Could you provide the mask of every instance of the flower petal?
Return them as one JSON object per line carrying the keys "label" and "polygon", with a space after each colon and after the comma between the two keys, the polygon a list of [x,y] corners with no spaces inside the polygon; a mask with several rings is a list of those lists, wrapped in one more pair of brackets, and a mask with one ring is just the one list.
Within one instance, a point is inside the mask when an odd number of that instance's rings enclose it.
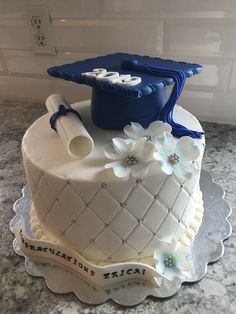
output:
{"label": "flower petal", "polygon": [[112,143],[114,147],[114,148],[118,153],[121,157],[121,159],[122,159],[126,158],[129,153],[130,149],[130,146],[129,145],[124,139],[120,138],[114,138],[112,139]]}
{"label": "flower petal", "polygon": [[139,162],[138,163],[130,168],[131,169],[131,173],[134,177],[143,176],[147,171],[147,163]]}
{"label": "flower petal", "polygon": [[139,135],[141,137],[143,137],[145,134],[145,130],[142,126],[142,125],[136,122],[131,122],[131,126],[138,136]]}
{"label": "flower petal", "polygon": [[131,122],[131,124],[124,127],[124,131],[127,136],[131,138],[137,139],[142,137],[145,136],[145,130],[142,126],[142,125],[136,122]]}
{"label": "flower petal", "polygon": [[114,174],[118,177],[123,178],[129,176],[130,172],[130,167],[125,167],[120,164],[118,165],[117,166],[113,168]]}
{"label": "flower petal", "polygon": [[178,270],[180,269],[176,269],[176,271],[170,272],[165,271],[163,274],[163,275],[168,281],[172,281],[176,279],[177,278],[182,278],[182,275],[180,271]]}
{"label": "flower petal", "polygon": [[182,271],[189,271],[192,269],[193,265],[192,257],[191,255],[191,251],[189,247],[181,246],[178,247],[176,251],[176,259],[178,264],[178,268]]}
{"label": "flower petal", "polygon": [[188,161],[184,163],[180,162],[177,164],[173,166],[173,170],[176,176],[179,178],[183,179],[184,181],[187,180],[191,179],[193,174],[195,173],[195,174],[197,173],[197,169],[194,166],[190,165]]}
{"label": "flower petal", "polygon": [[156,151],[164,156],[167,156],[166,152],[163,146],[163,139],[155,139],[154,146],[155,144]]}
{"label": "flower petal", "polygon": [[116,160],[118,161],[116,161],[109,163],[105,164],[104,168],[107,169],[114,168],[121,165],[122,161]]}
{"label": "flower petal", "polygon": [[161,274],[163,274],[165,269],[165,266],[162,260],[157,259],[157,262],[155,266],[156,270]]}
{"label": "flower petal", "polygon": [[122,158],[119,152],[115,149],[114,145],[110,144],[106,146],[104,150],[104,152],[107,158],[115,160],[120,159]]}
{"label": "flower petal", "polygon": [[154,259],[155,258],[156,258],[155,256],[162,255],[168,253],[168,254],[174,252],[175,252],[176,248],[176,241],[174,241],[170,243],[165,241],[161,241],[158,245],[158,246],[154,252]]}
{"label": "flower petal", "polygon": [[156,160],[160,162],[162,171],[166,174],[169,175],[171,175],[173,171],[173,168],[171,164],[167,161],[167,157],[164,155],[157,152],[153,152],[155,153],[153,155]]}
{"label": "flower petal", "polygon": [[155,145],[152,143],[147,143],[145,138],[141,138],[135,143],[132,150],[134,154],[137,158],[137,159],[141,161],[146,160],[146,161],[152,158],[155,150]]}
{"label": "flower petal", "polygon": [[147,133],[151,135],[153,137],[159,136],[163,134],[165,132],[169,132],[169,134],[172,130],[171,126],[167,123],[165,123],[161,121],[153,121],[149,126],[147,130]]}
{"label": "flower petal", "polygon": [[168,156],[174,153],[175,151],[176,143],[175,143],[173,135],[170,133],[166,133],[166,131],[163,135],[162,144],[164,150],[167,155]]}
{"label": "flower petal", "polygon": [[184,136],[179,139],[176,145],[176,154],[180,156],[180,158],[181,158],[188,161],[192,161],[197,159],[200,155],[200,150],[198,146],[194,140],[190,137],[188,136]]}
{"label": "flower petal", "polygon": [[139,138],[139,137],[136,132],[135,132],[131,126],[131,124],[130,126],[129,124],[125,126],[124,129],[124,133],[130,138],[135,139]]}

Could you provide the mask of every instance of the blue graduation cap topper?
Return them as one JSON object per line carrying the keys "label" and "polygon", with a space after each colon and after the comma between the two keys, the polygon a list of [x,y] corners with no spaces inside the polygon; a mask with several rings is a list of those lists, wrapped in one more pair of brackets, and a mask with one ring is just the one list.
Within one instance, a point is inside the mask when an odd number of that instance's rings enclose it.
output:
{"label": "blue graduation cap topper", "polygon": [[[92,118],[95,124],[99,127],[107,129],[123,129],[123,127],[131,122],[138,122],[145,128],[155,120],[160,120],[169,123],[172,127],[172,134],[178,137],[186,135],[196,138],[201,138],[203,133],[187,129],[173,120],[173,110],[177,101],[180,96],[187,78],[199,73],[203,67],[199,65],[145,56],[132,55],[124,53],[118,53],[89,59],[59,66],[55,66],[48,69],[48,73],[54,77],[61,78],[81,84],[92,86],[91,112]],[[174,84],[170,97],[167,100],[166,86]]]}

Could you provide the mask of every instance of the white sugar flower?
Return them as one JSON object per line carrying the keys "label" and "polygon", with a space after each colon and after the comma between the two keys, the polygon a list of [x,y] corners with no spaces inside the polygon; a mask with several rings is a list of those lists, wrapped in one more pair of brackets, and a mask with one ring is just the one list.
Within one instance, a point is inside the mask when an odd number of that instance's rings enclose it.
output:
{"label": "white sugar flower", "polygon": [[121,178],[126,177],[130,175],[130,172],[134,176],[141,176],[147,173],[149,163],[152,161],[154,150],[155,152],[155,145],[152,143],[147,143],[144,138],[139,139],[139,140],[134,142],[130,142],[130,140],[125,140],[121,138],[112,138],[112,144],[105,148],[105,154],[109,159],[113,159],[114,161],[105,165],[106,169],[112,168],[115,175]]}
{"label": "white sugar flower", "polygon": [[191,248],[184,246],[177,242],[174,242],[170,244],[166,242],[161,242],[157,249],[155,250],[154,254],[154,258],[157,262],[156,266],[156,270],[166,279],[171,281],[177,278],[182,279],[186,279],[189,273],[193,269],[193,264],[191,254]]}
{"label": "white sugar flower", "polygon": [[193,165],[193,161],[197,159],[200,155],[200,151],[194,140],[190,137],[186,136],[182,137],[175,142],[173,135],[169,133],[164,133],[162,137],[155,142],[156,147],[157,151],[153,154],[155,159],[160,162],[162,171],[168,175],[170,175],[173,173],[178,177],[184,180],[191,178],[193,173],[197,173],[197,168]]}
{"label": "white sugar flower", "polygon": [[170,125],[161,121],[155,121],[151,123],[147,129],[143,128],[142,125],[136,122],[132,122],[124,127],[124,131],[126,135],[130,138],[134,139],[138,139],[143,137],[146,138],[147,143],[148,142],[153,142],[165,132],[166,132],[170,133],[172,129]]}

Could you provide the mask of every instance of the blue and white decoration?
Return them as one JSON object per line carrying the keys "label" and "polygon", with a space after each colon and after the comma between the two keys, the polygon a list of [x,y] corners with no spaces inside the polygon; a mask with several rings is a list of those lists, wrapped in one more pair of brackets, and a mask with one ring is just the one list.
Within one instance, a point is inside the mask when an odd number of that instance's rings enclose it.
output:
{"label": "blue and white decoration", "polygon": [[162,137],[156,141],[155,146],[156,144],[156,152],[154,152],[154,159],[158,161],[161,165],[162,171],[168,175],[170,175],[173,173],[178,177],[184,180],[191,179],[192,175],[197,173],[197,169],[193,163],[200,155],[200,151],[198,146],[196,145],[194,140],[190,137],[186,136],[182,137],[176,141],[171,133],[164,132]]}
{"label": "blue and white decoration", "polygon": [[163,277],[170,281],[172,281],[177,278],[182,279],[186,279],[189,272],[193,269],[193,264],[190,247],[183,246],[178,242],[169,243],[165,242],[161,242],[158,246],[154,253],[154,258],[156,262],[155,268]]}
{"label": "blue and white decoration", "polygon": [[107,146],[105,149],[105,154],[109,159],[113,159],[114,161],[105,165],[105,169],[109,169],[112,168],[115,175],[121,178],[129,176],[131,173],[134,177],[146,175],[151,164],[158,163],[160,166],[161,171],[168,175],[174,174],[183,181],[191,179],[192,175],[197,173],[196,163],[194,162],[200,155],[200,150],[194,139],[188,136],[184,136],[179,139],[174,139],[174,137],[171,133],[172,130],[169,124],[158,121],[153,121],[146,130],[139,123],[133,122],[129,125],[125,126],[124,131],[129,138],[125,140],[120,138],[114,138],[111,145]]}
{"label": "blue and white decoration", "polygon": [[147,142],[154,142],[163,135],[164,132],[170,133],[172,129],[170,125],[161,121],[155,121],[151,123],[147,129],[143,128],[142,125],[136,122],[132,122],[126,126],[125,125],[124,131],[127,136],[132,139],[138,139],[142,137],[146,138]]}
{"label": "blue and white decoration", "polygon": [[112,143],[105,148],[105,155],[110,159],[114,160],[113,162],[105,164],[105,169],[109,169],[112,168],[115,175],[121,178],[129,176],[131,173],[134,177],[141,176],[146,174],[148,170],[148,166],[150,162],[153,158],[153,154],[155,150],[155,147],[153,143],[148,143],[145,138],[141,138],[136,141],[125,140],[121,138],[113,138]]}

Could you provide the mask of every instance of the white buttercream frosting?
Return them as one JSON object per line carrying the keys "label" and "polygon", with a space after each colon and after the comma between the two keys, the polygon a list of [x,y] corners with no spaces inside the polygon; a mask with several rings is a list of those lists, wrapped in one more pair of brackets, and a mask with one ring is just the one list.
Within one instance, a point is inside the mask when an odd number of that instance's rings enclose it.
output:
{"label": "white buttercream frosting", "polygon": [[[184,246],[189,247],[191,242],[193,241],[195,236],[197,233],[202,221],[204,209],[203,204],[202,196],[202,192],[200,191],[199,190],[197,201],[197,206],[195,211],[195,215],[191,225],[188,227],[181,237],[177,242]],[[46,241],[54,243],[61,244],[60,241],[57,240],[51,237],[48,237],[44,232],[41,225],[38,220],[36,212],[34,207],[32,206],[30,210],[30,216],[31,228],[35,236],[38,240]],[[150,256],[139,258],[131,261],[147,263],[152,266],[155,264],[155,259],[153,255]],[[95,264],[101,265],[105,265],[108,263],[104,262],[95,260],[89,260]],[[131,260],[123,260],[126,261],[126,262]]]}

